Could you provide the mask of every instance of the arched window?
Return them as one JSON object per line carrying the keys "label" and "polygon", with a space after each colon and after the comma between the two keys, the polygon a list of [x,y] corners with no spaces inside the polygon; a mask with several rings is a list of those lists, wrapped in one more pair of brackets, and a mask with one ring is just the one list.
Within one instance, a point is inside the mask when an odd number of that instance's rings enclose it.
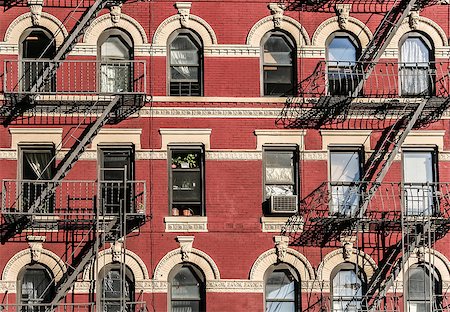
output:
{"label": "arched window", "polygon": [[263,90],[263,94],[267,96],[279,96],[290,95],[294,93],[295,79],[296,75],[295,70],[295,54],[296,50],[293,41],[288,36],[281,32],[270,32],[263,37],[261,46],[263,58],[262,62]]}
{"label": "arched window", "polygon": [[205,311],[205,278],[199,269],[194,266],[183,264],[185,265],[176,266],[169,275],[170,289],[170,311],[175,312],[182,312],[186,311],[195,312]]}
{"label": "arched window", "polygon": [[21,311],[32,312],[44,311],[46,309],[41,306],[33,306],[45,303],[49,303],[53,298],[55,291],[55,285],[53,277],[49,270],[45,267],[39,264],[34,264],[26,267],[19,273],[18,284],[18,289],[21,296],[18,296],[19,304],[25,305]]}
{"label": "arched window", "polygon": [[363,307],[362,297],[364,293],[366,285],[364,276],[360,270],[353,263],[343,263],[333,270],[332,275],[332,302],[333,312],[342,312],[346,311],[353,312],[360,311]]}
{"label": "arched window", "polygon": [[441,311],[441,305],[442,285],[440,276],[434,269],[424,264],[412,266],[408,271],[407,298],[407,311],[419,311],[424,312]]}
{"label": "arched window", "polygon": [[131,83],[132,72],[131,61],[133,57],[132,53],[133,49],[133,42],[127,34],[117,29],[112,30],[108,30],[99,37],[99,56],[101,61],[100,78],[100,90],[104,93],[111,93],[132,91],[132,81]]}
{"label": "arched window", "polygon": [[289,312],[301,311],[300,290],[300,281],[297,273],[290,266],[283,264],[278,264],[269,268],[265,275],[265,312],[291,311]]}
{"label": "arched window", "polygon": [[199,37],[191,31],[185,30],[178,30],[171,35],[169,39],[169,58],[168,62],[169,68],[169,94],[172,96],[200,96],[202,95],[203,55],[202,43]]}
{"label": "arched window", "polygon": [[99,278],[100,282],[100,298],[102,310],[104,312],[113,312],[132,311],[132,304],[134,301],[135,288],[134,283],[134,277],[129,268],[119,264],[115,264],[107,266],[101,270]]}
{"label": "arched window", "polygon": [[40,28],[29,28],[21,35],[20,45],[22,62],[20,80],[21,89],[25,92],[29,91],[38,92],[50,92],[55,91],[56,86],[55,79],[50,79],[46,81],[39,79],[42,75],[44,71],[49,65],[49,60],[54,57],[56,49],[55,41],[52,34],[47,30]]}
{"label": "arched window", "polygon": [[400,42],[400,72],[401,96],[428,95],[432,95],[434,92],[433,78],[434,74],[432,61],[433,55],[433,48],[430,40],[418,33],[408,33]]}
{"label": "arched window", "polygon": [[354,37],[347,33],[341,32],[333,34],[327,41],[327,59],[328,81],[328,93],[331,95],[340,95],[347,96],[352,95],[353,91],[355,91],[359,81],[355,65],[360,53],[360,46],[358,41]]}

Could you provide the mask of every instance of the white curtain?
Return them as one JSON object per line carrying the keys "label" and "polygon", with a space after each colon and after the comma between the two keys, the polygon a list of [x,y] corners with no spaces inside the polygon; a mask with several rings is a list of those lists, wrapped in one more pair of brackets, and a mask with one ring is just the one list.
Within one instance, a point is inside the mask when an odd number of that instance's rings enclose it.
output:
{"label": "white curtain", "polygon": [[46,153],[24,153],[25,160],[30,167],[32,169],[36,179],[47,180],[51,179],[51,158],[50,154]]}
{"label": "white curtain", "polygon": [[428,94],[429,88],[430,67],[429,64],[429,50],[423,41],[419,38],[407,38],[401,47],[401,62],[400,67],[401,89],[401,95],[413,95]]}

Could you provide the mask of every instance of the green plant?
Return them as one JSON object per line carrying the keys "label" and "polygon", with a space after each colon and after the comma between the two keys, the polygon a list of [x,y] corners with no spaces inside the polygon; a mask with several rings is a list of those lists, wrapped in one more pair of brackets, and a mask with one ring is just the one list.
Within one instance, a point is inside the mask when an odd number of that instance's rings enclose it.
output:
{"label": "green plant", "polygon": [[196,168],[197,166],[197,155],[192,153],[190,153],[185,156],[184,161],[188,163],[190,168]]}

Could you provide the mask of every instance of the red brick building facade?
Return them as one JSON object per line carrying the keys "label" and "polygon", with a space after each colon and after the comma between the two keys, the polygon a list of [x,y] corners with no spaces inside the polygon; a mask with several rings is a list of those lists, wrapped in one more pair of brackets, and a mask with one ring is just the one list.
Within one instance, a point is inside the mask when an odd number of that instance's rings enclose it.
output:
{"label": "red brick building facade", "polygon": [[0,262],[0,311],[15,311],[447,311],[450,282],[449,213],[450,143],[448,132],[450,6],[446,2],[386,1],[311,2],[289,1],[284,3],[219,1],[119,1],[5,0],[0,15],[0,118],[4,126],[0,128],[1,229]]}

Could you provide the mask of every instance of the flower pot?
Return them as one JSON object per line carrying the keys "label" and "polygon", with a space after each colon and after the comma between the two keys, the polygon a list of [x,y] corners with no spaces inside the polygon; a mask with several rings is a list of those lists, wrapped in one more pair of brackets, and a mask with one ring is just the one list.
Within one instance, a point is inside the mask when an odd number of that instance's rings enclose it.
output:
{"label": "flower pot", "polygon": [[184,209],[183,212],[183,216],[192,216],[192,211],[189,209]]}
{"label": "flower pot", "polygon": [[172,208],[172,216],[179,216],[179,209],[177,208]]}

